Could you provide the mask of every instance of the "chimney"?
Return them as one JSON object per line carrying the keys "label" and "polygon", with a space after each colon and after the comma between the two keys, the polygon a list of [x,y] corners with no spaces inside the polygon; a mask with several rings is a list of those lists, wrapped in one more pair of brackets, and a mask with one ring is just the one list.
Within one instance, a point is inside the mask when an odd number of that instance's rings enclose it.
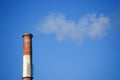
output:
{"label": "chimney", "polygon": [[23,38],[23,80],[32,80],[33,79],[32,74],[32,36],[33,38],[32,34],[28,33],[26,33],[22,36]]}

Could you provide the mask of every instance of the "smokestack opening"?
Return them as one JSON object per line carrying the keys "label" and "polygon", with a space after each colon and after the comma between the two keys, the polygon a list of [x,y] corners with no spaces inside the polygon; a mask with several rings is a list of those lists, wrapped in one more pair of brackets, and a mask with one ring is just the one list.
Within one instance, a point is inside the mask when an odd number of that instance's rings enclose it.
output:
{"label": "smokestack opening", "polygon": [[24,33],[22,37],[24,38],[24,36],[30,36],[32,39],[33,35],[30,33]]}

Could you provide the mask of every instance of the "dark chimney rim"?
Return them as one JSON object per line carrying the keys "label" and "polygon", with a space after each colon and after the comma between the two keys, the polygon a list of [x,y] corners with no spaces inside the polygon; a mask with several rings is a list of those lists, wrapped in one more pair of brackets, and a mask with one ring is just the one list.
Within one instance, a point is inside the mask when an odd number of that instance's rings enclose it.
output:
{"label": "dark chimney rim", "polygon": [[33,35],[30,33],[24,33],[22,37],[26,36],[30,36],[32,39]]}

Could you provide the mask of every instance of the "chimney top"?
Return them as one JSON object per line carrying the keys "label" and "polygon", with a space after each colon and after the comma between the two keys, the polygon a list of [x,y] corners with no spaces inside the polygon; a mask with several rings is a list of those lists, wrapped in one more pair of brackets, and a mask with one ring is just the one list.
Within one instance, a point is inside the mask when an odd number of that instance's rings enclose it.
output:
{"label": "chimney top", "polygon": [[33,35],[30,33],[24,33],[22,37],[26,36],[30,36],[32,39]]}

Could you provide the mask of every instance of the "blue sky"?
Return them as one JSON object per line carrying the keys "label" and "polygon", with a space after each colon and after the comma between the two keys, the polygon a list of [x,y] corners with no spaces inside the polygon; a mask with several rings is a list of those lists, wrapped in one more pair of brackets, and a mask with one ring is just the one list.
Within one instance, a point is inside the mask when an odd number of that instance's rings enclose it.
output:
{"label": "blue sky", "polygon": [[0,42],[0,80],[21,80],[22,76],[22,69],[23,45],[22,36],[25,32],[29,32],[33,34],[33,54],[34,76],[33,74],[34,80],[120,80],[120,25],[119,20],[120,22],[120,1],[118,0],[61,0],[7,0],[0,0],[0,35],[1,33]]}

